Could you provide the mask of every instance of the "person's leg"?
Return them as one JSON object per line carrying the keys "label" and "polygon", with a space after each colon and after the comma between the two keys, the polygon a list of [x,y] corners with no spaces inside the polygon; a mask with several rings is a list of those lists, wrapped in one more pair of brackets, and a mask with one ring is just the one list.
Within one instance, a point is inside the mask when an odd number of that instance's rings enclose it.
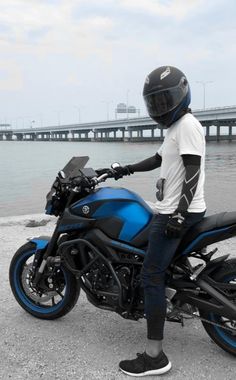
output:
{"label": "person's leg", "polygon": [[[171,251],[176,250],[176,242],[172,239],[167,239],[164,233],[166,224],[169,217],[168,215],[157,215],[151,227],[149,238],[149,243],[142,271],[142,277],[144,289],[145,301],[145,312],[147,320],[148,340],[146,346],[146,351],[142,354],[138,354],[138,358],[131,360],[127,360],[120,362],[119,367],[125,373],[131,376],[159,375],[171,370],[171,364],[162,350],[163,331],[165,316],[165,278],[165,269],[169,261],[167,257]],[[163,242],[167,240],[169,249],[167,250]],[[162,255],[164,249],[167,253]],[[159,257],[160,264],[158,261],[157,257]]]}
{"label": "person's leg", "polygon": [[150,232],[148,250],[143,264],[142,275],[145,297],[145,311],[147,322],[147,336],[146,353],[152,357],[156,357],[162,350],[162,345],[164,325],[166,314],[165,280],[165,273],[172,260],[183,234],[194,224],[201,220],[205,213],[190,213],[186,218],[184,230],[180,238],[172,239],[168,238],[165,234],[165,230],[169,215],[158,215],[155,219]]}
{"label": "person's leg", "polygon": [[[171,261],[180,242],[181,238],[175,239],[169,239],[165,234],[165,230],[169,215],[157,215],[151,227],[148,249],[146,254],[142,271],[142,276],[145,298],[145,312],[147,320],[147,338],[146,351],[142,354],[138,354],[137,358],[132,360],[125,360],[120,362],[119,367],[124,373],[133,376],[157,375],[165,373],[171,369],[171,364],[162,350],[163,331],[166,313],[165,284],[165,272]],[[189,214],[185,222],[185,232],[194,224],[201,220],[205,213],[199,214]]]}
{"label": "person's leg", "polygon": [[146,353],[152,357],[157,357],[162,350],[162,345],[164,325],[166,313],[165,282],[165,272],[170,263],[179,244],[181,238],[175,239],[169,239],[165,234],[165,229],[170,215],[162,215],[158,214],[153,223],[150,231],[148,249],[145,258],[142,270],[142,276],[145,298],[145,311],[147,322],[147,334]]}

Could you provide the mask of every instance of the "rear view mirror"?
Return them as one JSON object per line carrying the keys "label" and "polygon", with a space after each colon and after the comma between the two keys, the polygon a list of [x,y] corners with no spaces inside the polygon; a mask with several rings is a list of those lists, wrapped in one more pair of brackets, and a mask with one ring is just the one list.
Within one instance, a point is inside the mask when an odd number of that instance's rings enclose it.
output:
{"label": "rear view mirror", "polygon": [[112,164],[111,167],[113,169],[117,169],[115,168],[122,166],[118,163],[116,162]]}

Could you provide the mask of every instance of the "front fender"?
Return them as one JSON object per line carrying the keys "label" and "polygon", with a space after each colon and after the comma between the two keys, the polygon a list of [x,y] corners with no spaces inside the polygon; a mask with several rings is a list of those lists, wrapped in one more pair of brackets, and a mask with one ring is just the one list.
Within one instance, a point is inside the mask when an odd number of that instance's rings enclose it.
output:
{"label": "front fender", "polygon": [[41,250],[46,249],[51,238],[50,236],[37,236],[39,237],[35,237],[28,239],[29,242],[35,244],[36,246],[36,250]]}

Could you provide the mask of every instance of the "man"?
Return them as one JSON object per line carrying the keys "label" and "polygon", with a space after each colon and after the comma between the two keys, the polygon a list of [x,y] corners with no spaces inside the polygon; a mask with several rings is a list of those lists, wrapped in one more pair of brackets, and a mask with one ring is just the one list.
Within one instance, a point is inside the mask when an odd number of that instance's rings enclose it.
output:
{"label": "man", "polygon": [[158,212],[151,227],[148,247],[142,270],[142,277],[145,299],[145,311],[147,322],[147,340],[145,353],[138,355],[136,359],[120,361],[119,368],[125,373],[132,376],[156,375],[162,374],[170,370],[171,364],[162,349],[163,333],[166,314],[165,283],[165,273],[173,257],[183,235],[192,225],[198,222],[203,218],[206,207],[204,199],[204,183],[205,139],[203,129],[201,125],[188,108],[191,98],[189,85],[185,76],[179,69],[169,66],[162,66],[151,72],[146,79],[143,91],[144,100],[150,117],[158,123],[158,127],[167,129],[164,141],[157,153],[153,156],[136,164],[116,168],[117,178],[137,172],[148,171],[160,167],[160,177],[157,183],[157,201],[155,205]]}

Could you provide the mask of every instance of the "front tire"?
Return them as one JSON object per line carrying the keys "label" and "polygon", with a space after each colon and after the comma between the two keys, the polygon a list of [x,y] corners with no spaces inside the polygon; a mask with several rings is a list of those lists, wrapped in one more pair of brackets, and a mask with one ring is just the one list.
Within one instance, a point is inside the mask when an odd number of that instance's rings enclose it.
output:
{"label": "front tire", "polygon": [[27,243],[20,248],[15,254],[11,262],[9,272],[9,279],[12,291],[15,298],[22,308],[37,318],[50,320],[62,317],[68,313],[75,305],[78,299],[80,292],[80,288],[74,276],[66,268],[62,267],[58,268],[55,274],[49,278],[45,278],[45,284],[51,284],[48,282],[56,282],[57,286],[54,290],[52,290],[45,288],[43,292],[33,288],[30,278],[31,274],[32,261],[36,251],[36,247],[34,243]]}
{"label": "front tire", "polygon": [[[231,334],[231,332],[221,328],[202,321],[204,328],[213,341],[224,350],[233,355],[236,356],[236,319],[231,321],[225,318],[213,313],[207,313],[203,311],[199,311],[201,317],[220,324],[223,324],[233,330]],[[219,272],[215,273],[214,279],[215,281],[236,284],[236,260],[230,260],[225,262]],[[236,296],[233,302],[236,302]]]}

